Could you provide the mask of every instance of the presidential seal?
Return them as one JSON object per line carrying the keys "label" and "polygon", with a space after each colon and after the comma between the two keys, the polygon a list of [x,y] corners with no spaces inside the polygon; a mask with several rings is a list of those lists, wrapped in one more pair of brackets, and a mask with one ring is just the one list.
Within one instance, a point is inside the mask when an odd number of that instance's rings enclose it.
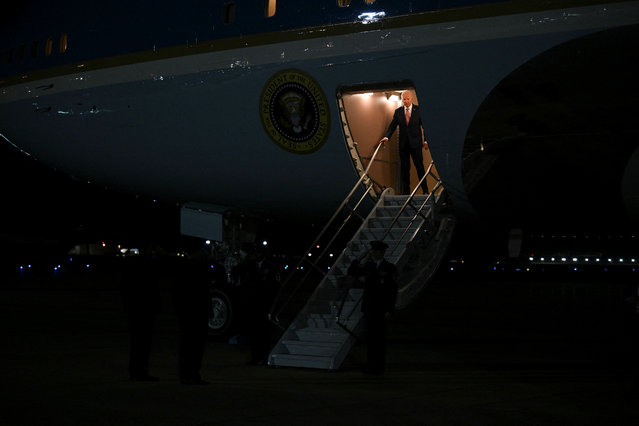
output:
{"label": "presidential seal", "polygon": [[329,110],[326,98],[318,83],[309,75],[302,71],[294,69],[289,69],[279,72],[270,78],[264,87],[260,99],[260,115],[264,128],[272,140],[280,147],[290,152],[304,154],[316,151],[326,142],[330,126]]}

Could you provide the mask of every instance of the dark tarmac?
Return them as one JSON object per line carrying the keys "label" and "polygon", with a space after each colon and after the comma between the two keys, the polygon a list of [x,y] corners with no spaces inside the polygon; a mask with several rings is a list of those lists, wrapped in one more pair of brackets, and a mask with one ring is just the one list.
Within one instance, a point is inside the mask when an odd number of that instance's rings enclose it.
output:
{"label": "dark tarmac", "polygon": [[[363,375],[364,346],[358,343],[339,371],[331,372],[302,369],[246,366],[251,351],[245,347],[212,340],[207,346],[202,372],[209,386],[184,386],[177,378],[177,324],[168,301],[156,323],[150,372],[161,380],[153,383],[130,382],[127,377],[128,333],[118,290],[104,283],[6,282],[0,291],[2,390],[0,425],[459,425],[638,425],[637,393],[633,391],[621,315],[613,314],[620,291],[606,291],[603,299],[589,284],[588,297],[579,298],[582,285],[491,282],[440,280],[428,287],[415,305],[395,315],[388,354],[389,368],[384,376]],[[573,293],[568,304],[564,294],[571,289]]]}

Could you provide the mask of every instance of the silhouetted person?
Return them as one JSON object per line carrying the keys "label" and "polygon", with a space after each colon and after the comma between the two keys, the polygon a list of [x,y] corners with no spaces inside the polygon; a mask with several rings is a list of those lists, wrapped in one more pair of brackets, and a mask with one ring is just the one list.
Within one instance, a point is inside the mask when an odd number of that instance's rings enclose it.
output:
{"label": "silhouetted person", "polygon": [[394,309],[398,290],[397,267],[383,258],[388,245],[381,241],[372,241],[371,250],[361,258],[353,261],[349,267],[348,274],[359,279],[363,280],[364,290],[361,309],[364,316],[365,326],[365,335],[367,347],[367,363],[366,374],[381,374],[385,371],[386,357],[386,323]]}
{"label": "silhouetted person", "polygon": [[179,337],[179,374],[180,380],[183,384],[198,385],[209,384],[200,377],[200,370],[208,333],[208,320],[212,313],[212,308],[209,290],[209,278],[210,260],[204,253],[187,260],[181,269],[179,274],[174,281],[174,305],[178,319]]}
{"label": "silhouetted person", "polygon": [[271,306],[279,290],[280,275],[275,263],[266,254],[263,248],[259,248],[247,256],[242,265],[242,288],[248,313],[248,321],[251,349],[251,357],[250,364],[257,365],[266,365],[271,347],[272,325],[268,317]]}
{"label": "silhouetted person", "polygon": [[159,308],[159,294],[158,283],[159,275],[157,257],[159,253],[154,249],[150,247],[144,250],[138,255],[124,258],[123,273],[121,283],[121,292],[124,310],[127,316],[130,335],[129,376],[132,381],[158,381],[157,377],[150,376],[148,370],[151,349],[154,320]]}
{"label": "silhouetted person", "polygon": [[[427,148],[429,144],[424,140],[422,120],[419,111],[419,106],[412,103],[412,96],[410,91],[404,91],[402,94],[402,101],[403,105],[394,111],[393,118],[384,137],[380,140],[380,144],[386,142],[392,135],[396,128],[399,128],[398,144],[400,163],[400,190],[402,194],[409,194],[411,190],[410,185],[410,165],[411,157],[419,179],[421,179],[425,174],[422,149]],[[424,194],[428,194],[428,190],[425,179],[422,184],[422,189]]]}

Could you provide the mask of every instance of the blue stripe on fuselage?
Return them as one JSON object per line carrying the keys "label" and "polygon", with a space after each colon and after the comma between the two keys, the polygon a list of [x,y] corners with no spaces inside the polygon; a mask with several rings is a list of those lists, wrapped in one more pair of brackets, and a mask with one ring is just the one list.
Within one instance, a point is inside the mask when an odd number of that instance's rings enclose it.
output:
{"label": "blue stripe on fuselage", "polygon": [[[504,2],[508,0],[414,0],[410,1],[378,0],[368,6],[364,0],[352,0],[349,7],[339,7],[336,0],[301,1],[297,0],[278,0],[276,14],[270,18],[265,17],[263,3],[255,0],[240,0],[224,2],[214,2],[202,0],[164,2],[152,1],[137,1],[93,3],[88,7],[86,1],[71,0],[64,2],[27,1],[0,29],[0,76],[16,75],[39,69],[176,46],[184,46],[215,42],[222,39],[233,39],[273,32],[356,22],[363,12],[384,12],[387,18],[396,16],[489,3]],[[63,34],[68,35],[68,50],[62,54],[58,52],[59,37]],[[230,2],[234,4],[234,22],[225,23],[225,9]],[[45,57],[44,46],[49,37],[53,44],[53,54]],[[31,55],[35,43],[37,55]]]}

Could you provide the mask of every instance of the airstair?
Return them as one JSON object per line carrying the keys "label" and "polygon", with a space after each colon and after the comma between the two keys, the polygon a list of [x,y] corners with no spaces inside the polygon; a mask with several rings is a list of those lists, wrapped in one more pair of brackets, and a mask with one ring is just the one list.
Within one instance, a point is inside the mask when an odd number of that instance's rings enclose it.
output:
{"label": "airstair", "polygon": [[[270,366],[302,367],[333,370],[338,369],[356,341],[363,326],[363,316],[360,309],[363,290],[348,274],[348,269],[352,262],[361,258],[369,252],[371,241],[381,240],[387,243],[386,259],[397,266],[399,275],[399,289],[396,308],[402,309],[423,289],[438,267],[452,236],[455,221],[452,217],[437,214],[443,193],[440,181],[429,195],[415,195],[418,185],[411,195],[395,195],[392,189],[384,189],[380,195],[374,194],[378,201],[366,217],[360,217],[362,223],[332,265],[324,272],[317,262],[308,267],[309,272],[321,271],[322,277],[299,312],[287,327],[282,327],[275,304],[271,319],[285,331],[270,353],[268,362]],[[367,179],[365,174],[360,181],[364,181],[366,190],[356,207],[361,207],[363,198],[373,191],[375,183]],[[350,213],[343,223],[357,215],[357,208],[349,208]],[[313,249],[320,246],[314,243],[299,264],[304,263]],[[298,286],[303,285],[306,277],[298,279]],[[347,199],[353,196],[355,187]]]}

